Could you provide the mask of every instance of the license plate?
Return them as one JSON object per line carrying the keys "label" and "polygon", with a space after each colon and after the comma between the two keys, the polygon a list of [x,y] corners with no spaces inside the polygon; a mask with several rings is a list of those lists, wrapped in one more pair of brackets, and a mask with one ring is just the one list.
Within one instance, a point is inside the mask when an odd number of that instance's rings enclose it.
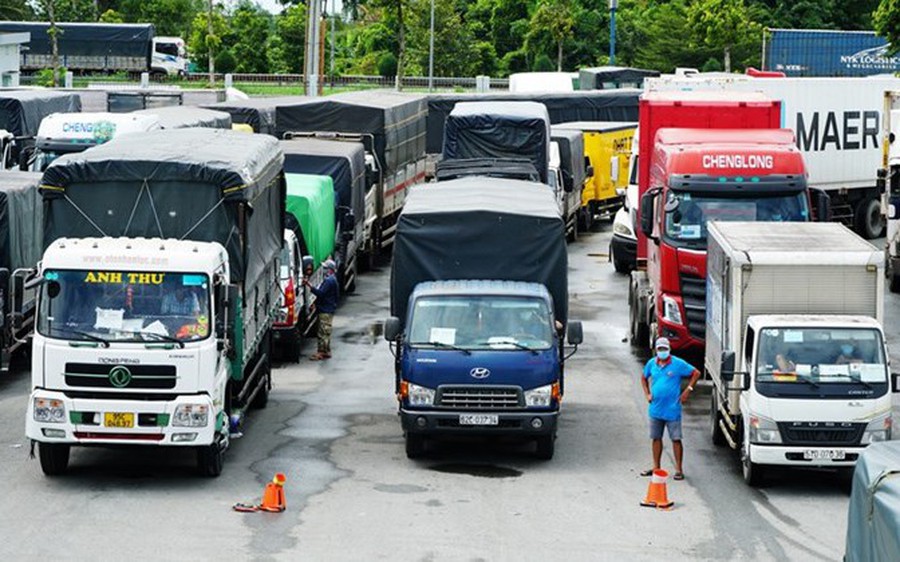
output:
{"label": "license plate", "polygon": [[134,413],[124,413],[108,412],[104,414],[104,426],[112,428],[130,428],[134,427]]}
{"label": "license plate", "polygon": [[804,460],[844,460],[846,455],[845,450],[835,450],[826,449],[822,450],[804,450]]}
{"label": "license plate", "polygon": [[478,426],[495,425],[499,425],[499,416],[495,414],[461,414],[459,417],[459,424],[462,425]]}

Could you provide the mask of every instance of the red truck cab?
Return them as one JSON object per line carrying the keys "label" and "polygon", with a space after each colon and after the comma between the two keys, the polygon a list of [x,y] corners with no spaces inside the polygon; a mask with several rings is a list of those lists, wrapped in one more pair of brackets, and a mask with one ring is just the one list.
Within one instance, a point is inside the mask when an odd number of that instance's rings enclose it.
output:
{"label": "red truck cab", "polygon": [[[780,104],[757,94],[698,92],[664,92],[644,94],[640,109],[639,194],[638,270],[633,272],[629,289],[631,343],[650,346],[657,336],[669,337],[673,349],[685,354],[703,353],[706,321],[706,233],[708,221],[809,221],[813,213],[802,154],[796,147],[793,131],[780,129]],[[817,212],[827,213],[827,195],[817,196]]]}

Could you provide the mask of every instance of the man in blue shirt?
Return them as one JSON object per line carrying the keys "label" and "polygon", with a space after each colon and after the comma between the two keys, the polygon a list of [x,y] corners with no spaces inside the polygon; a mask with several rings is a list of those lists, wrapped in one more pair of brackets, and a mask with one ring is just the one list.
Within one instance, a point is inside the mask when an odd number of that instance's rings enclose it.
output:
{"label": "man in blue shirt", "polygon": [[310,360],[317,361],[331,358],[331,340],[333,321],[333,316],[337,308],[339,297],[339,285],[335,275],[336,265],[333,260],[327,259],[322,265],[326,277],[318,287],[312,287],[305,277],[303,283],[309,287],[311,291],[316,297],[315,305],[318,313],[318,348],[317,353],[311,356]]}
{"label": "man in blue shirt", "polygon": [[[683,480],[684,476],[682,463],[683,455],[681,418],[682,414],[681,404],[687,400],[701,374],[698,370],[680,358],[671,355],[669,339],[660,336],[655,343],[656,356],[646,363],[641,380],[642,387],[649,406],[649,414],[650,437],[652,441],[653,469],[642,472],[641,476],[650,476],[653,470],[660,468],[663,445],[662,440],[664,429],[668,431],[669,437],[672,441],[676,465],[675,480]],[[681,380],[690,377],[686,390],[681,390]]]}

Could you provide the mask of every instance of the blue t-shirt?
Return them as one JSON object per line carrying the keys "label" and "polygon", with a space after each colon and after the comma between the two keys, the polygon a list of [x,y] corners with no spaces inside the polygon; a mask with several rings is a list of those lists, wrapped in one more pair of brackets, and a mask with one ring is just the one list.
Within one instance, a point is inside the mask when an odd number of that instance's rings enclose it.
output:
{"label": "blue t-shirt", "polygon": [[337,281],[336,275],[327,275],[319,287],[312,287],[311,292],[317,296],[316,307],[319,312],[329,314],[335,314],[338,305],[339,295],[339,285]]}
{"label": "blue t-shirt", "polygon": [[693,366],[678,357],[670,356],[670,360],[661,366],[655,357],[651,358],[645,365],[643,373],[643,378],[649,378],[651,396],[652,400],[649,406],[649,417],[669,421],[676,421],[681,419],[682,410],[680,401],[681,389],[681,378],[690,377],[695,370]]}

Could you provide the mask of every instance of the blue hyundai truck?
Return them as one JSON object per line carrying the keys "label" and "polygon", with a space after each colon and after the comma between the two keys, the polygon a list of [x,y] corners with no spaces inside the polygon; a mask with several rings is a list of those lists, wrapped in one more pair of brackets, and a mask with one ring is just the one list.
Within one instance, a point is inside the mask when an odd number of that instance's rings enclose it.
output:
{"label": "blue hyundai truck", "polygon": [[536,182],[477,176],[413,187],[399,220],[391,273],[391,316],[383,329],[395,358],[395,386],[408,458],[424,456],[429,440],[456,435],[514,436],[535,442],[537,457],[548,460],[554,455],[558,416],[564,393],[565,362],[582,341],[582,324],[567,321],[567,259],[564,225],[551,190]]}

